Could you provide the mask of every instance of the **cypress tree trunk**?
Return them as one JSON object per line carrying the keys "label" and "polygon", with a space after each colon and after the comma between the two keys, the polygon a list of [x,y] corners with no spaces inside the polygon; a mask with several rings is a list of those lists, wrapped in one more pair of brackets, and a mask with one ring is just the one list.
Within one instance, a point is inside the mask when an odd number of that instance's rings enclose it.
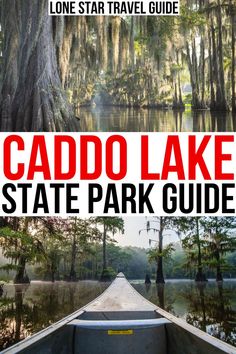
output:
{"label": "cypress tree trunk", "polygon": [[51,259],[50,270],[50,272],[51,282],[55,282],[55,277],[57,268],[56,264],[56,260],[55,259]]}
{"label": "cypress tree trunk", "polygon": [[156,279],[156,283],[159,284],[164,284],[165,282],[163,272],[163,258],[160,256],[159,255],[157,262],[157,266]]}
{"label": "cypress tree trunk", "polygon": [[104,226],[103,233],[103,243],[102,247],[103,251],[103,265],[101,277],[100,281],[110,281],[111,279],[109,272],[107,269],[107,260],[106,249],[106,245],[107,231],[105,223],[104,222],[103,228]]}
{"label": "cypress tree trunk", "polygon": [[103,239],[103,269],[104,271],[107,267],[106,251],[106,227],[104,223]]}
{"label": "cypress tree trunk", "polygon": [[135,58],[134,41],[134,36],[135,38],[134,32],[135,22],[134,24],[135,18],[134,16],[131,16],[131,20],[130,37],[130,41],[129,39],[130,46],[129,50],[130,54],[130,61],[132,73],[134,70],[135,62]]}
{"label": "cypress tree trunk", "polygon": [[185,107],[184,102],[183,104],[182,93],[181,82],[180,78],[180,74],[178,72],[178,81],[179,97],[179,108],[184,109]]}
{"label": "cypress tree trunk", "polygon": [[205,42],[204,38],[201,38],[200,51],[200,78],[201,96],[201,105],[202,109],[208,108],[206,107],[205,98]]}
{"label": "cypress tree trunk", "polygon": [[[213,109],[214,109],[215,105],[216,105],[215,98],[214,79],[213,81],[214,74],[214,70],[212,60],[213,62],[212,55],[212,44],[211,31],[209,27],[208,32],[209,52],[209,72],[210,90],[210,108]],[[208,21],[210,21],[209,15],[208,17]]]}
{"label": "cypress tree trunk", "polygon": [[174,92],[173,103],[172,107],[173,109],[177,109],[178,107],[178,97],[177,88],[177,84],[175,81],[174,86]]}
{"label": "cypress tree trunk", "polygon": [[[173,104],[172,108],[175,109],[184,110],[185,106],[182,99],[182,94],[181,81],[179,67],[175,80],[174,87],[174,97]],[[179,52],[177,49],[176,54],[176,59],[178,68],[180,64],[179,56]]]}
{"label": "cypress tree trunk", "polygon": [[146,274],[145,279],[145,284],[151,284],[151,282],[149,274]]}
{"label": "cypress tree trunk", "polygon": [[230,5],[231,9],[230,14],[231,12],[231,40],[232,62],[231,76],[232,84],[232,101],[231,103],[233,112],[236,112],[236,84],[235,80],[236,70],[236,38],[235,40],[236,34],[236,9],[233,4],[232,1],[233,0],[230,0]]}
{"label": "cypress tree trunk", "polygon": [[226,111],[227,109],[227,104],[225,94],[225,80],[224,75],[223,54],[223,50],[222,29],[222,16],[221,1],[219,0],[217,2],[218,6],[217,13],[218,33],[218,48],[219,68],[219,80],[220,82],[219,89],[217,92],[217,106],[218,110]]}
{"label": "cypress tree trunk", "polygon": [[107,41],[108,43],[107,28],[107,17],[105,16],[96,16],[97,32],[98,41],[97,54],[97,59],[99,62],[101,67],[105,72],[107,71],[108,59],[108,48]]}
{"label": "cypress tree trunk", "polygon": [[4,46],[3,55],[4,59],[3,72],[6,73],[3,80],[2,90],[1,115],[0,127],[2,131],[63,131],[78,130],[77,124],[72,111],[63,92],[58,70],[58,66],[54,38],[54,30],[56,31],[54,18],[48,15],[48,0],[3,0],[2,7],[2,16],[7,19],[3,22],[3,32],[7,34],[4,38]]}
{"label": "cypress tree trunk", "polygon": [[211,17],[211,29],[212,49],[212,59],[213,75],[212,79],[215,84],[216,88],[216,99],[212,102],[211,100],[211,104],[210,106],[212,111],[220,109],[219,108],[219,103],[221,100],[220,95],[221,97],[221,85],[219,77],[219,73],[218,56],[216,42],[216,36],[214,22],[212,15]]}
{"label": "cypress tree trunk", "polygon": [[76,261],[76,250],[77,252],[76,245],[76,237],[74,233],[73,238],[73,239],[71,251],[71,264],[70,273],[69,277],[70,281],[75,281],[76,279],[75,263]]}
{"label": "cypress tree trunk", "polygon": [[22,255],[21,255],[18,262],[18,269],[16,275],[14,279],[14,283],[17,284],[30,283],[30,281],[28,277],[25,272],[26,264],[26,260],[24,256]]}
{"label": "cypress tree trunk", "polygon": [[74,221],[74,223],[72,231],[73,234],[71,248],[71,264],[69,277],[70,281],[76,281],[76,275],[75,266],[76,262],[77,244],[76,240],[77,241],[76,237],[77,231],[77,218],[75,218]]}
{"label": "cypress tree trunk", "polygon": [[199,94],[198,72],[196,48],[195,39],[193,39],[191,49],[192,53],[192,57],[190,51],[189,45],[188,42],[186,46],[187,52],[187,56],[188,66],[190,74],[190,77],[192,89],[192,108],[195,109],[201,109],[201,106]]}
{"label": "cypress tree trunk", "polygon": [[217,267],[216,281],[223,281],[223,277],[221,272],[221,268],[218,264]]}
{"label": "cypress tree trunk", "polygon": [[[2,130],[10,130],[11,126],[9,117],[11,116],[11,102],[16,90],[18,79],[17,51],[17,49],[19,42],[19,32],[16,19],[17,17],[17,2],[2,1],[1,8],[2,6],[2,15],[1,17],[2,31],[4,31],[3,50],[2,80],[1,93],[1,122]],[[8,13],[8,16],[5,14]]]}
{"label": "cypress tree trunk", "polygon": [[[164,284],[165,282],[163,272],[163,258],[162,256],[158,256],[157,263],[156,281],[157,284]],[[159,253],[162,253],[163,249],[163,231],[164,227],[163,222],[163,217],[160,217],[160,223],[159,240]]]}
{"label": "cypress tree trunk", "polygon": [[205,274],[203,273],[202,266],[202,258],[201,247],[199,231],[199,220],[197,216],[196,219],[196,230],[198,253],[198,268],[197,273],[195,277],[195,281],[201,281],[199,282],[205,281],[207,280]]}
{"label": "cypress tree trunk", "polygon": [[216,271],[216,281],[223,281],[223,278],[221,270],[220,261],[220,255],[218,251],[216,251],[216,256],[215,254],[217,262]]}
{"label": "cypress tree trunk", "polygon": [[112,27],[112,46],[113,44],[112,53],[112,66],[113,72],[116,76],[118,70],[119,58],[119,51],[120,45],[119,47],[120,41],[120,32],[121,18],[118,16],[114,16],[111,21]]}

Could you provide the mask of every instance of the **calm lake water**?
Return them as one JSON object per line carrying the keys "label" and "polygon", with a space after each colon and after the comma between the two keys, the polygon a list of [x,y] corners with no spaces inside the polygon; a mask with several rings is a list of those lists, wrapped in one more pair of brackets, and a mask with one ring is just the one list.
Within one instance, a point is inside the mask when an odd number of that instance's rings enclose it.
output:
{"label": "calm lake water", "polygon": [[[109,284],[92,281],[83,281],[75,283],[57,282],[53,284],[45,282],[33,282],[29,285],[5,285],[3,295],[0,299],[0,317],[1,321],[0,344],[0,349],[3,349],[44,328],[56,321],[73,312],[99,295]],[[223,340],[236,346],[236,280],[226,281],[221,285],[217,285],[215,282],[211,281],[202,286],[197,286],[193,281],[169,281],[163,286],[158,286],[154,283],[147,287],[141,281],[133,281],[132,283],[136,290],[149,300],[168,311],[185,320],[189,323]]]}
{"label": "calm lake water", "polygon": [[231,132],[236,131],[236,115],[232,115],[231,113],[211,113],[207,111],[192,112],[187,110],[184,112],[173,112],[172,110],[142,109],[132,109],[116,107],[106,107],[99,106],[92,108],[81,108],[79,112],[81,130],[90,132],[94,131],[109,132],[115,131],[120,132],[187,132],[215,132],[219,131],[224,132],[228,131]]}

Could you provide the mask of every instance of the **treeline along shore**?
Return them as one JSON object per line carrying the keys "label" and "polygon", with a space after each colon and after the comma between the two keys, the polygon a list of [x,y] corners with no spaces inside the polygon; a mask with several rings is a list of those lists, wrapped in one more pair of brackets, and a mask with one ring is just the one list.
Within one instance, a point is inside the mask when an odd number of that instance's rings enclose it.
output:
{"label": "treeline along shore", "polygon": [[[236,249],[236,240],[235,236],[236,224],[236,217],[160,217],[148,218],[147,223],[137,236],[148,238],[150,247],[146,249],[135,247],[121,247],[116,241],[124,237],[124,222],[122,218],[116,217],[97,217],[86,219],[72,217],[65,219],[53,217],[31,217],[12,218],[1,218],[0,239],[1,255],[0,279],[17,283],[29,283],[31,279],[53,281],[57,280],[76,281],[86,279],[109,281],[120,271],[124,272],[129,279],[146,279],[147,283],[151,279],[161,284],[167,279],[194,279],[198,281],[205,281],[209,278],[214,278],[218,281],[223,281],[224,278],[236,278],[236,265],[235,261]],[[169,233],[178,234],[179,242],[170,242]]]}

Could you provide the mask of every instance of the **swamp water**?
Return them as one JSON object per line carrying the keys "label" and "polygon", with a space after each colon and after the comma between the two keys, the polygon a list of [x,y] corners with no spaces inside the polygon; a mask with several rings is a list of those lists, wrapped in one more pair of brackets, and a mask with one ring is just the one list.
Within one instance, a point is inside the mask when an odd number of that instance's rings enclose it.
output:
{"label": "swamp water", "polygon": [[[4,292],[0,299],[0,318],[1,322],[0,341],[0,349],[5,348],[46,327],[58,320],[73,312],[95,298],[104,291],[109,284],[92,281],[81,281],[76,283],[58,282],[53,283],[36,281],[28,285],[17,285],[9,284],[4,286]],[[170,280],[163,286],[158,286],[154,283],[147,287],[142,281],[130,281],[136,290],[149,300],[168,311],[185,320],[189,323],[227,342],[236,346],[236,280],[227,280],[219,285],[214,281],[210,281],[204,285],[198,286],[193,281],[181,280]]]}
{"label": "swamp water", "polygon": [[200,111],[194,112],[187,110],[183,111],[185,112],[168,110],[123,108],[108,106],[107,107],[99,106],[92,108],[82,107],[78,113],[80,120],[80,127],[82,132],[166,132],[231,132],[236,131],[236,114],[227,113],[223,112],[219,113],[212,113],[209,111]]}

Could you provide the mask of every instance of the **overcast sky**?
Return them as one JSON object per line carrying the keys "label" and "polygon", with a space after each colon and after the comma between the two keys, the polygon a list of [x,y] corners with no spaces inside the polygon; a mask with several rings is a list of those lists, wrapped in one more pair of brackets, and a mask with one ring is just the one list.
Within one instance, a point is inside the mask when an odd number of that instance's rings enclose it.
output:
{"label": "overcast sky", "polygon": [[[120,234],[116,235],[115,238],[120,246],[134,246],[138,247],[149,248],[149,238],[156,240],[158,239],[158,233],[149,232],[149,236],[145,230],[147,218],[143,217],[124,217],[125,227],[125,231],[124,235]],[[165,244],[172,242],[176,242],[180,240],[174,232],[167,231],[165,234],[164,241]],[[154,227],[158,229],[158,223],[151,223],[151,227]],[[139,230],[143,230],[140,235]],[[152,246],[156,245],[152,242]],[[152,220],[152,217],[147,219]]]}

